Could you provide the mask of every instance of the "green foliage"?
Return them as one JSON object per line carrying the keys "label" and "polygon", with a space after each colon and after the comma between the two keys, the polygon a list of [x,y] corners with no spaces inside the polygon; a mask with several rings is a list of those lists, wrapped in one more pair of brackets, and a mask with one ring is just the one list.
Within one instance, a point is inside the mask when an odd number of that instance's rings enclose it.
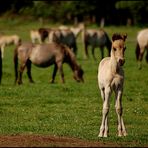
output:
{"label": "green foliage", "polygon": [[[68,65],[64,64],[64,71],[66,83],[62,85],[59,73],[57,73],[55,85],[49,83],[52,73],[53,67],[43,69],[32,66],[32,74],[35,84],[30,84],[25,71],[23,74],[23,80],[24,84],[20,86],[14,85],[13,56],[13,52],[14,46],[8,46],[5,51],[3,62],[3,74],[2,83],[0,87],[0,134],[4,135],[21,134],[33,134],[54,135],[74,137],[95,141],[111,142],[116,143],[122,146],[134,147],[141,146],[147,146],[148,128],[147,111],[148,113],[148,90],[147,92],[148,84],[147,70],[148,66],[144,59],[143,62],[143,68],[139,71],[137,65],[135,56],[136,36],[138,31],[143,28],[133,27],[118,27],[110,26],[105,28],[111,39],[112,34],[116,32],[128,34],[127,42],[127,48],[125,53],[126,61],[124,66],[125,74],[125,84],[123,96],[123,115],[128,133],[128,137],[121,138],[117,137],[117,118],[114,107],[114,95],[112,96],[109,117],[110,138],[102,139],[98,139],[97,135],[98,135],[102,114],[102,101],[98,87],[97,80],[97,70],[100,59],[100,51],[97,47],[95,53],[96,53],[97,61],[93,60],[90,49],[89,51],[90,55],[90,60],[84,60],[83,55],[84,51],[80,36],[78,39],[78,57],[77,55],[78,62],[84,70],[84,77],[85,83],[83,84],[75,82],[72,76],[72,72]],[[6,34],[18,34],[25,41],[30,41],[29,31],[35,27],[37,28],[41,25],[36,21],[32,22],[27,21],[13,20],[13,23],[7,22],[9,20],[0,20],[0,29]],[[89,26],[89,28],[96,28],[96,26]],[[49,24],[45,24],[45,26],[52,26]],[[107,55],[107,51],[105,48],[105,55]],[[57,24],[52,25],[54,28]]]}
{"label": "green foliage", "polygon": [[148,20],[146,14],[147,16],[148,8],[148,1],[142,0],[140,1],[120,1],[116,3],[116,8],[119,9],[123,9],[130,10],[130,12],[132,15],[134,19],[135,23],[141,22],[142,23],[147,22]]}

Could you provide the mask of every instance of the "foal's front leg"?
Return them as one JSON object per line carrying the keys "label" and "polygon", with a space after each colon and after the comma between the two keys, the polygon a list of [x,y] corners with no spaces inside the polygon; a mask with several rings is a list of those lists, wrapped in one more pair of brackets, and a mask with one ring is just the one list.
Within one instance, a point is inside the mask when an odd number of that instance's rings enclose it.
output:
{"label": "foal's front leg", "polygon": [[109,86],[104,89],[106,90],[101,89],[101,94],[103,101],[102,117],[102,122],[100,128],[100,132],[98,136],[99,137],[107,137],[108,135],[108,119],[107,115],[108,117],[109,107],[109,101],[111,93],[111,89]]}
{"label": "foal's front leg", "polygon": [[55,63],[53,72],[52,76],[52,80],[49,82],[54,83],[55,78],[57,71],[57,65]]}
{"label": "foal's front leg", "polygon": [[127,134],[123,120],[122,113],[123,109],[122,111],[122,90],[118,90],[114,93],[116,93],[116,102],[115,106],[118,119],[118,135],[119,137],[124,136],[128,135]]}

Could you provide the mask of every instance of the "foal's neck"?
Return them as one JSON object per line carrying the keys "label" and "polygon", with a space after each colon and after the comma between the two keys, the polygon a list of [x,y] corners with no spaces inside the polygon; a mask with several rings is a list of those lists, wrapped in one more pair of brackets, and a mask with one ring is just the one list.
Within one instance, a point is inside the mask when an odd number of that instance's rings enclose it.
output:
{"label": "foal's neck", "polygon": [[118,64],[116,60],[116,59],[112,53],[111,54],[110,62],[111,68],[111,70],[113,74],[119,73],[118,72],[120,68],[121,68]]}

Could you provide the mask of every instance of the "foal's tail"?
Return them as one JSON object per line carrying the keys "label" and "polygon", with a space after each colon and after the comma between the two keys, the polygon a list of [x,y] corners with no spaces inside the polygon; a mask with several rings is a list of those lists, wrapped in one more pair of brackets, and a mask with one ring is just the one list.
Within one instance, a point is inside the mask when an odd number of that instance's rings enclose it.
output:
{"label": "foal's tail", "polygon": [[17,50],[19,46],[15,46],[17,47],[14,49],[14,57],[13,61],[14,59],[14,63],[15,77],[15,84],[16,84],[18,76],[18,50]]}
{"label": "foal's tail", "polygon": [[135,53],[136,55],[136,59],[139,60],[140,51],[140,47],[138,42],[137,41]]}

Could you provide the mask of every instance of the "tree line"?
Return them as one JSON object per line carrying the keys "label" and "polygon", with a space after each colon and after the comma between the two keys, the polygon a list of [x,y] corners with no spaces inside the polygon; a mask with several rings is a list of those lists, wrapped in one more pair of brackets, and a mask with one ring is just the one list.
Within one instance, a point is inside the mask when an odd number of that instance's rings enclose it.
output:
{"label": "tree line", "polygon": [[13,15],[13,14],[17,14],[21,15],[30,16],[34,18],[38,18],[47,19],[54,22],[69,23],[75,23],[84,21],[90,23],[95,23],[97,24],[104,23],[107,25],[128,25],[147,24],[148,20],[147,13],[148,15],[148,1],[142,0],[133,1],[113,0],[80,0],[82,1],[75,0],[71,1],[55,0],[44,1],[14,0],[6,0],[2,2],[1,1],[0,10],[0,14],[2,15],[6,13]]}

